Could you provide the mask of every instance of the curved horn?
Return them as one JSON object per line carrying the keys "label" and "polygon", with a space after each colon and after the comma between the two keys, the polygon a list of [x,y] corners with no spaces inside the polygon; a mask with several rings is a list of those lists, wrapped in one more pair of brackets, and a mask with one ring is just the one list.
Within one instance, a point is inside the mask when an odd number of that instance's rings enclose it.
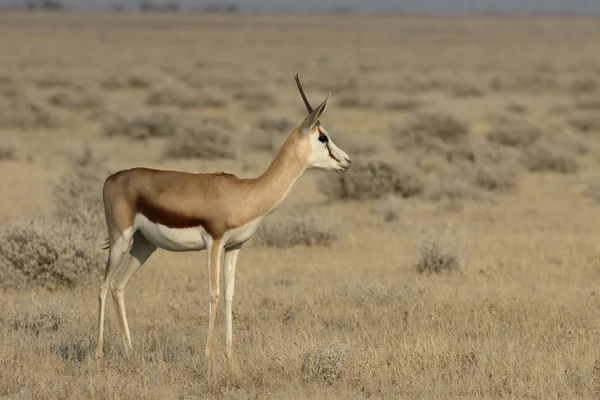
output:
{"label": "curved horn", "polygon": [[[295,75],[295,80],[303,100],[306,107],[309,113],[309,114],[313,112],[313,109],[308,100],[301,85],[298,74]],[[320,125],[320,121],[317,121],[315,125],[318,126]]]}

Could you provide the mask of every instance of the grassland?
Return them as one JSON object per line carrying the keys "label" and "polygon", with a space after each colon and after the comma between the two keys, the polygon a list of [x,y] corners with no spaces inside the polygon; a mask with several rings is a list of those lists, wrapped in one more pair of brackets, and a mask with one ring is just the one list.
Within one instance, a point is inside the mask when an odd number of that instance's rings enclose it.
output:
{"label": "grassland", "polygon": [[[371,398],[597,398],[600,394],[600,261],[600,20],[590,17],[558,16],[470,16],[448,17],[325,15],[229,15],[31,14],[7,13],[0,17],[0,398],[13,399]],[[111,171],[138,166],[195,171],[227,171],[246,178],[263,172],[288,133],[306,114],[292,78],[298,72],[310,98],[315,104],[332,91],[332,102],[322,121],[336,143],[354,159],[352,169],[344,174],[310,170],[297,184],[286,201],[240,253],[234,303],[234,359],[231,370],[225,358],[224,305],[219,304],[215,360],[204,359],[208,287],[205,254],[157,252],[132,279],[125,296],[135,352],[125,359],[114,310],[107,307],[106,358],[95,360],[98,283],[107,254],[100,249],[105,233],[100,197],[102,181]]]}

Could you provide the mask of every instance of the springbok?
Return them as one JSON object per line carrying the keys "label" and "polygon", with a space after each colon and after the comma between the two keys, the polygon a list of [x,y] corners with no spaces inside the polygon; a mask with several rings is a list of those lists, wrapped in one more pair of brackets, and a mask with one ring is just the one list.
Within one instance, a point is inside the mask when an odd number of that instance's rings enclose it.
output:
{"label": "springbok", "polygon": [[[324,112],[331,94],[314,110],[306,98],[297,74],[296,83],[309,114],[291,133],[270,165],[262,175],[251,179],[240,179],[228,173],[193,173],[143,168],[138,167],[117,172],[107,178],[103,187],[103,201],[108,234],[107,248],[109,255],[99,290],[98,340],[95,357],[104,357],[103,337],[105,305],[109,284],[127,354],[133,349],[125,310],[124,295],[128,281],[158,247],[173,252],[208,250],[209,318],[205,356],[212,356],[213,333],[217,306],[220,294],[219,283],[222,257],[224,265],[227,358],[232,358],[232,305],[236,264],[241,247],[255,233],[261,222],[282,203],[299,177],[309,168],[340,171],[347,171],[351,162],[347,154],[335,145],[319,121]],[[127,251],[130,256],[124,261]]]}

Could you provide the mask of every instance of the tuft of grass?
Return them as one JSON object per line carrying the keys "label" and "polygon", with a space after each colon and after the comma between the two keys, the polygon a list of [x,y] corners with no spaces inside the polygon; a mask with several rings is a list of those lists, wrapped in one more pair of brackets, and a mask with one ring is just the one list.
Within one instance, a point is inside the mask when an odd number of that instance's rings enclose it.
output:
{"label": "tuft of grass", "polygon": [[411,197],[420,194],[423,190],[423,183],[415,171],[404,171],[400,172],[396,166],[382,161],[354,162],[352,166],[347,172],[336,174],[329,174],[318,181],[317,190],[331,200],[365,200],[378,199],[390,194],[397,194],[403,197]]}
{"label": "tuft of grass", "polygon": [[343,378],[347,365],[346,356],[349,346],[341,344],[338,340],[327,343],[316,344],[302,355],[300,371],[303,382],[320,382],[328,385],[332,385],[337,381]]}
{"label": "tuft of grass", "polygon": [[46,310],[35,314],[27,313],[19,315],[18,318],[13,321],[13,328],[18,331],[31,333],[37,336],[43,333],[48,332],[57,331],[62,323],[62,316],[58,313],[50,310]]}
{"label": "tuft of grass", "polygon": [[226,129],[208,119],[197,119],[193,120],[189,120],[177,128],[175,136],[167,143],[163,152],[164,156],[170,158],[201,158],[205,159],[236,158],[236,153],[233,144],[233,139]]}
{"label": "tuft of grass", "polygon": [[262,223],[256,234],[259,244],[267,247],[286,248],[297,246],[309,246],[328,247],[337,241],[339,237],[337,229],[324,223],[322,217],[314,213],[307,213],[309,214],[296,215],[284,217],[275,217]]}
{"label": "tuft of grass", "polygon": [[421,242],[419,246],[419,258],[415,264],[415,268],[418,273],[429,274],[437,274],[454,271],[459,269],[459,263],[458,256],[454,250],[452,250],[448,244],[442,242],[441,239],[431,236],[426,236]]}

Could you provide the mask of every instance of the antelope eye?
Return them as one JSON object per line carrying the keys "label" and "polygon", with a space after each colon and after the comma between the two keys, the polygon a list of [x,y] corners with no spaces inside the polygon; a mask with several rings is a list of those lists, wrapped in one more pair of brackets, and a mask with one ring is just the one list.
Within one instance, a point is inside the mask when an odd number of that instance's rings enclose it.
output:
{"label": "antelope eye", "polygon": [[323,143],[328,143],[329,140],[327,136],[325,135],[320,135],[318,138],[319,141]]}

